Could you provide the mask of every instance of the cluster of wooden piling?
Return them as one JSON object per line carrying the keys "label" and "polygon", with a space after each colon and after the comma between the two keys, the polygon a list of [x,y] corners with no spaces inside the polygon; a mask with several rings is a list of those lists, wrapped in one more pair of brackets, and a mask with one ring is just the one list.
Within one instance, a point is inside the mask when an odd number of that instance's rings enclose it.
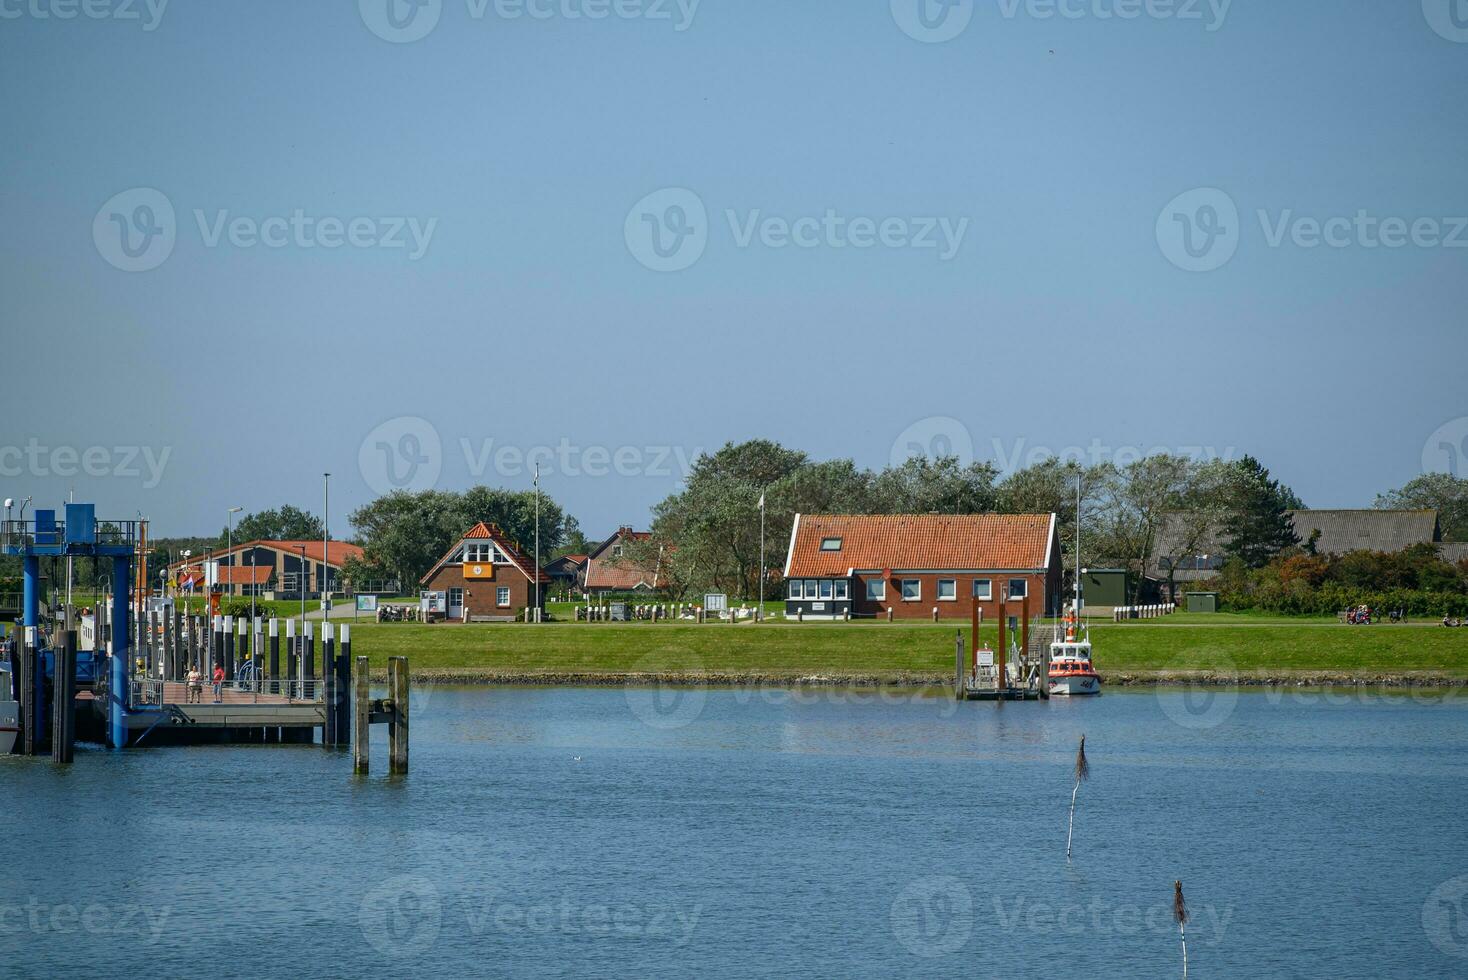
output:
{"label": "cluster of wooden piling", "polygon": [[370,725],[383,722],[389,726],[389,773],[406,774],[408,769],[410,687],[407,657],[391,656],[388,661],[388,698],[374,700],[370,698],[368,658],[358,656],[355,661],[352,677],[355,689],[354,772],[365,775],[370,769]]}

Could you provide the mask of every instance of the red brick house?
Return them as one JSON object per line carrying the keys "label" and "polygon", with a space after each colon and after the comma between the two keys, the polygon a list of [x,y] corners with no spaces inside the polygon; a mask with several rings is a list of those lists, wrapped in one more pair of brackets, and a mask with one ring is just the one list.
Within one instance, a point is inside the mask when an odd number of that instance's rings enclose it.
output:
{"label": "red brick house", "polygon": [[650,532],[640,532],[624,526],[595,549],[589,557],[586,566],[584,590],[592,595],[627,592],[650,592],[658,588],[659,570],[655,561],[650,565],[636,563],[626,551],[628,544],[646,541],[651,538]]}
{"label": "red brick house", "polygon": [[987,620],[999,615],[1002,595],[1009,596],[1008,615],[1018,615],[1020,598],[1027,595],[1031,614],[1055,614],[1062,604],[1061,557],[1055,515],[796,515],[785,567],[787,616],[801,612],[807,618],[842,618],[848,610],[853,617],[886,615],[890,607],[894,618],[931,619],[935,608],[941,618],[969,619],[976,603]]}
{"label": "red brick house", "polygon": [[420,580],[423,597],[435,599],[444,619],[451,622],[480,621],[510,621],[522,617],[525,609],[534,605],[536,578],[540,582],[539,599],[543,610],[552,580],[544,571],[535,569],[534,564],[496,525],[480,522],[462,536]]}

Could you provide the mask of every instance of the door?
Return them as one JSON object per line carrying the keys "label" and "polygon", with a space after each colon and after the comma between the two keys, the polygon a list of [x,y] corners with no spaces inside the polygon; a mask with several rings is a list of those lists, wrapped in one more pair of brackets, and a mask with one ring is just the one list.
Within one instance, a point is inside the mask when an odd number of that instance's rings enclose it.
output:
{"label": "door", "polygon": [[447,617],[451,619],[462,619],[464,611],[464,589],[456,587],[448,589],[448,604]]}

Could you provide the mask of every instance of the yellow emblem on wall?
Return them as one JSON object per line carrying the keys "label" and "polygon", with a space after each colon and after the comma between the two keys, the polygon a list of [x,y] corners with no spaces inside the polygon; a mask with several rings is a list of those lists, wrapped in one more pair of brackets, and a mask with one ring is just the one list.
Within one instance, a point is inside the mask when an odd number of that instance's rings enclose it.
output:
{"label": "yellow emblem on wall", "polygon": [[465,563],[463,566],[463,574],[465,579],[470,579],[493,580],[494,576],[494,566],[490,563]]}

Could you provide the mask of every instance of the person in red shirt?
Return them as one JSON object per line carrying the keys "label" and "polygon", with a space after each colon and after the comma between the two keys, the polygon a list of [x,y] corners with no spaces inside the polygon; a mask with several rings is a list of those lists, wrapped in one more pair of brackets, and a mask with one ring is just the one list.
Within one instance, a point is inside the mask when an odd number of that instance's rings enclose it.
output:
{"label": "person in red shirt", "polygon": [[225,679],[225,674],[221,664],[216,663],[212,677],[213,683],[214,703],[222,703],[222,685]]}

